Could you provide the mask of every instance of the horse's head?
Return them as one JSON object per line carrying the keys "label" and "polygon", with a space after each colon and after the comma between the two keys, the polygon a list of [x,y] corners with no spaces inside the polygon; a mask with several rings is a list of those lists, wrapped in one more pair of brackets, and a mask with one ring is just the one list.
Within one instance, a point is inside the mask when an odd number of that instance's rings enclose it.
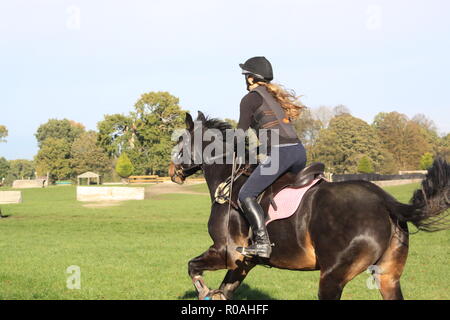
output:
{"label": "horse's head", "polygon": [[[177,143],[172,154],[172,160],[169,169],[169,175],[172,181],[179,184],[183,183],[187,177],[203,169],[203,165],[208,162],[209,157],[204,157],[205,148],[211,143],[212,137],[216,140],[224,140],[225,136],[225,130],[233,128],[226,122],[215,119],[206,118],[204,114],[199,111],[197,119],[194,121],[191,115],[187,112],[185,120],[186,128],[183,133],[178,138]],[[209,155],[217,155],[214,150]],[[220,139],[216,137],[220,135]]]}
{"label": "horse's head", "polygon": [[[172,160],[169,167],[169,175],[172,181],[178,184],[183,184],[186,178],[201,169],[201,164],[195,163],[192,152],[186,153],[186,149],[187,151],[193,150],[194,133],[194,129],[195,125],[192,116],[188,113],[186,113],[185,123],[186,125],[186,130],[178,138],[177,144],[172,155]],[[197,120],[203,121],[201,119],[206,117],[200,111]]]}

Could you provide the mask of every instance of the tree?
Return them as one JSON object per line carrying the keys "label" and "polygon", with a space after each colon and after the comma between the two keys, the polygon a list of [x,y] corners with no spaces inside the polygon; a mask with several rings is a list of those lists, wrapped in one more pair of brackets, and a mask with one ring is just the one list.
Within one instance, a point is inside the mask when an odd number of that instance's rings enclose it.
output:
{"label": "tree", "polygon": [[71,177],[72,171],[70,166],[71,158],[71,145],[64,139],[60,139],[49,137],[44,140],[38,153],[35,157],[36,167],[38,175],[45,175],[49,172],[51,180],[56,180],[67,179]]}
{"label": "tree", "polygon": [[350,109],[344,105],[338,105],[334,107],[322,106],[320,106],[316,108],[310,109],[311,117],[315,120],[319,121],[321,124],[321,128],[327,128],[331,120],[335,117],[343,115],[348,114],[350,115],[351,113]]}
{"label": "tree", "polygon": [[347,114],[350,115],[351,113],[350,109],[347,106],[343,105],[338,105],[333,108],[333,115],[334,117],[343,115]]}
{"label": "tree", "polygon": [[10,165],[8,161],[3,157],[0,157],[0,182],[2,182],[2,179],[7,177],[8,174],[10,170]]}
{"label": "tree", "polygon": [[131,113],[135,123],[137,132],[137,136],[140,143],[138,150],[140,149],[139,157],[133,157],[137,153],[135,148],[132,159],[137,160],[133,162],[137,165],[138,171],[145,174],[157,174],[166,173],[170,159],[172,147],[171,135],[176,128],[181,128],[184,126],[185,112],[179,107],[179,99],[166,92],[149,92],[141,95],[140,99],[136,103],[134,107],[136,111]]}
{"label": "tree", "polygon": [[125,152],[120,155],[120,156],[117,161],[115,169],[118,175],[123,178],[127,178],[133,174],[134,168],[132,163],[126,153]]}
{"label": "tree", "polygon": [[431,153],[427,152],[421,157],[420,162],[420,167],[422,170],[426,170],[430,168],[432,166],[433,162],[433,156]]}
{"label": "tree", "polygon": [[327,128],[329,124],[329,123],[334,116],[332,108],[331,108],[327,106],[320,106],[316,108],[315,108],[310,111],[312,119],[319,121],[320,121],[322,129],[323,128]]}
{"label": "tree", "polygon": [[417,114],[410,120],[418,124],[425,129],[432,132],[436,132],[437,130],[437,128],[433,120],[430,119],[423,114]]}
{"label": "tree", "polygon": [[377,166],[375,170],[377,172],[381,174],[398,174],[399,168],[399,167],[395,160],[393,154],[388,151],[384,148],[382,146],[381,151],[381,155],[383,160],[381,164],[382,165]]}
{"label": "tree", "polygon": [[294,126],[300,139],[305,146],[307,153],[307,159],[316,159],[317,157],[315,145],[321,131],[324,129],[328,128],[330,121],[335,117],[343,115],[350,115],[350,111],[345,105],[339,105],[333,108],[326,106],[321,106],[317,108],[303,110],[299,118],[294,122]]}
{"label": "tree", "polygon": [[112,115],[105,115],[104,120],[97,123],[98,132],[98,143],[107,153],[112,158],[117,158],[122,152],[135,146],[136,134],[136,129],[133,123],[133,119],[129,116],[118,114],[114,114]]}
{"label": "tree", "polygon": [[81,174],[88,171],[92,171],[104,175],[111,171],[111,162],[103,148],[97,145],[98,135],[95,131],[89,131],[81,134],[74,142],[71,147],[71,156],[70,163],[73,176]]}
{"label": "tree", "polygon": [[425,115],[421,114],[417,114],[410,120],[413,122],[420,128],[422,134],[425,138],[430,146],[430,151],[431,149],[433,154],[437,154],[439,151],[439,147],[440,139],[437,130],[437,128],[433,120],[429,119]]}
{"label": "tree", "polygon": [[358,164],[358,172],[361,173],[373,173],[374,171],[371,160],[370,159],[368,156],[363,156],[360,160]]}
{"label": "tree", "polygon": [[373,128],[365,122],[348,114],[344,114],[331,119],[328,129],[323,129],[320,133],[315,148],[314,146],[315,161],[319,161],[324,162],[330,171],[336,173],[354,173],[358,171],[358,165],[361,157],[365,155],[369,157],[374,166],[377,171],[383,166],[384,159],[381,144]]}
{"label": "tree", "polygon": [[[2,181],[2,179],[6,177],[10,169],[8,161],[5,158],[1,157],[0,160],[0,184]],[[0,125],[0,143],[2,142],[6,142],[5,138],[7,137],[8,133],[6,126]]]}
{"label": "tree", "polygon": [[0,142],[6,142],[5,138],[8,136],[8,132],[7,128],[3,125],[0,125]]}
{"label": "tree", "polygon": [[74,121],[66,119],[59,120],[57,119],[49,119],[47,123],[40,125],[35,135],[38,142],[39,149],[45,140],[49,138],[62,139],[66,140],[71,145],[79,135],[85,131],[85,129],[83,125]]}
{"label": "tree", "polygon": [[71,155],[72,146],[74,142],[78,137],[86,131],[83,125],[72,120],[64,119],[49,119],[47,122],[39,126],[35,135],[38,143],[39,149],[38,153],[35,157],[37,170],[40,176],[49,173],[52,180],[71,178],[74,174],[71,167],[72,156]]}
{"label": "tree", "polygon": [[445,136],[440,138],[438,144],[438,150],[437,154],[440,156],[441,156],[447,160],[449,163],[450,161],[450,134],[448,134]]}
{"label": "tree", "polygon": [[294,122],[294,126],[299,137],[302,142],[305,146],[313,146],[318,136],[320,131],[325,127],[321,120],[315,119],[311,110],[306,108],[301,114],[299,118]]}
{"label": "tree", "polygon": [[166,174],[170,159],[173,143],[171,139],[172,134],[175,129],[184,127],[184,122],[185,112],[179,107],[179,99],[166,92],[152,92],[143,94],[134,106],[134,110],[128,116],[122,115],[115,115],[105,116],[104,120],[98,123],[99,133],[99,144],[107,151],[111,158],[115,158],[122,153],[126,152],[135,167],[135,174]]}
{"label": "tree", "polygon": [[322,121],[315,118],[311,110],[307,109],[302,112],[300,116],[293,124],[299,138],[304,145],[307,151],[307,158],[310,159],[316,158],[316,155],[314,154],[315,146],[318,137],[321,130],[324,129],[324,125]]}
{"label": "tree", "polygon": [[12,160],[8,161],[9,167],[8,175],[6,177],[6,183],[11,184],[14,180],[29,179],[33,179],[35,176],[35,165],[33,161],[24,159],[18,159],[16,160]]}
{"label": "tree", "polygon": [[225,118],[224,121],[229,123],[233,128],[237,128],[238,122],[235,120],[229,118]]}
{"label": "tree", "polygon": [[426,152],[432,152],[433,148],[430,142],[426,132],[417,122],[409,120],[406,115],[395,112],[388,113],[380,113],[376,115],[373,125],[385,149],[391,153],[401,169],[406,170],[414,170],[419,168],[421,156]]}

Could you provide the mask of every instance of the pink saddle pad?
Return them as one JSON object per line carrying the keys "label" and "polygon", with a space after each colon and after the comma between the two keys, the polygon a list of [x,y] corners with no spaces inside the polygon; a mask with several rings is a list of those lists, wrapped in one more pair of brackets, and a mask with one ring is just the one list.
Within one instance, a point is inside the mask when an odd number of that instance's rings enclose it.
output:
{"label": "pink saddle pad", "polygon": [[283,219],[287,218],[293,215],[298,208],[303,197],[305,193],[319,181],[323,178],[319,178],[314,180],[308,185],[304,187],[296,189],[294,188],[286,188],[282,190],[274,197],[274,201],[277,207],[276,211],[271,204],[269,207],[268,214],[268,220],[266,221],[266,225],[276,220]]}

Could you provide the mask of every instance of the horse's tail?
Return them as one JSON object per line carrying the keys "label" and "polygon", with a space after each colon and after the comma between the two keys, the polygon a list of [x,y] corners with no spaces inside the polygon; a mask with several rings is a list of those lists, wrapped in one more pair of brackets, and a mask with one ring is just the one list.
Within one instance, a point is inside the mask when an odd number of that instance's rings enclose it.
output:
{"label": "horse's tail", "polygon": [[450,214],[450,199],[450,166],[446,161],[441,158],[437,158],[428,172],[421,184],[422,188],[415,191],[409,205],[399,203],[390,201],[391,214],[401,221],[413,223],[418,229],[423,231],[432,232],[441,230],[450,229],[450,222],[448,218]]}

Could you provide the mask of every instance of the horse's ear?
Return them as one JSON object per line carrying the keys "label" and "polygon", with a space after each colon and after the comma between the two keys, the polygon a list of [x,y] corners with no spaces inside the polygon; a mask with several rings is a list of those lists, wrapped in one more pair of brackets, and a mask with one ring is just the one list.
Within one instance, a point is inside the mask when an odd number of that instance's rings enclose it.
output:
{"label": "horse's ear", "polygon": [[203,123],[207,122],[206,121],[206,116],[200,111],[198,111],[198,115],[197,120],[202,122]]}
{"label": "horse's ear", "polygon": [[194,128],[194,123],[192,117],[189,113],[186,113],[185,124],[186,124],[186,128],[190,131],[192,131]]}

